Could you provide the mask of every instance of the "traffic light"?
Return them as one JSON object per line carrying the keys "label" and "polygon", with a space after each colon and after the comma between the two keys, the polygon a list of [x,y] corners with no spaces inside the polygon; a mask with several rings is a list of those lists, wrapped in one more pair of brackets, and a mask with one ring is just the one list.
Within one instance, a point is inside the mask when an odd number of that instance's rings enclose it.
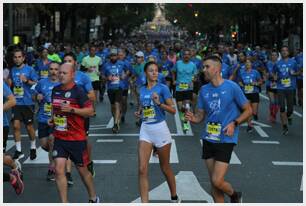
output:
{"label": "traffic light", "polygon": [[231,33],[232,41],[236,41],[237,39],[238,33],[234,31],[234,32]]}

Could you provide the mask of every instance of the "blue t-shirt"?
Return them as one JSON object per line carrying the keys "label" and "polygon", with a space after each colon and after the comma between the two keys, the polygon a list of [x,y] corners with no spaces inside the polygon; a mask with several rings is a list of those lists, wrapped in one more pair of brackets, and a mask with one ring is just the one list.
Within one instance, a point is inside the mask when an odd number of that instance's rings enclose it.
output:
{"label": "blue t-shirt", "polygon": [[[303,53],[299,53],[295,58],[295,59],[297,63],[297,65],[300,71],[303,67]],[[303,74],[302,74],[298,76],[297,75],[297,79],[303,79]]]}
{"label": "blue t-shirt", "polygon": [[201,138],[207,141],[215,143],[233,143],[237,144],[238,138],[239,128],[237,127],[235,128],[234,135],[230,137],[225,135],[223,129],[230,123],[240,116],[240,110],[248,101],[242,91],[237,84],[229,80],[225,80],[219,87],[215,87],[210,83],[204,86],[200,89],[197,107],[205,112],[204,130],[202,134]]}
{"label": "blue t-shirt", "polygon": [[[126,59],[122,61],[124,65],[124,67],[127,69],[125,70],[126,72],[129,71],[132,75],[133,73],[133,68],[132,66],[127,59]],[[122,89],[127,90],[129,87],[129,81],[130,77],[127,76],[126,78],[122,80]],[[118,61],[120,61],[119,59]]]}
{"label": "blue t-shirt", "polygon": [[[9,87],[5,82],[3,85],[3,103],[5,103],[7,101],[8,97],[9,96],[13,94]],[[8,127],[9,125],[8,116],[8,112],[6,111],[7,112],[3,112],[3,125],[4,127]]]}
{"label": "blue t-shirt", "polygon": [[39,105],[38,118],[38,122],[45,123],[46,123],[49,121],[47,120],[51,118],[51,101],[52,89],[56,86],[60,84],[60,82],[53,82],[49,80],[49,78],[45,79],[43,79],[38,82],[35,88],[36,95],[37,94],[42,94],[44,98],[38,103]]}
{"label": "blue t-shirt", "polygon": [[222,56],[222,63],[224,63],[228,65],[230,65],[230,60],[227,53],[224,53]]}
{"label": "blue t-shirt", "polygon": [[23,65],[25,66],[20,69],[19,69],[15,67],[12,68],[10,75],[11,78],[13,83],[13,93],[16,99],[16,105],[33,105],[34,103],[32,99],[32,96],[33,92],[31,89],[32,85],[30,85],[21,81],[20,76],[22,73],[28,79],[36,82],[38,78],[36,73],[34,69],[27,65]]}
{"label": "blue t-shirt", "polygon": [[198,71],[200,71],[202,68],[202,61],[199,59],[195,57],[193,58],[192,58],[189,60],[195,64]]}
{"label": "blue t-shirt", "polygon": [[172,78],[172,76],[171,72],[173,67],[173,63],[169,60],[165,60],[167,61],[162,61],[164,62],[160,61],[159,63],[160,67],[159,65],[159,71],[165,78],[167,77]]}
{"label": "blue t-shirt", "polygon": [[242,69],[239,74],[240,75],[239,78],[242,83],[243,83],[243,87],[241,87],[241,88],[245,94],[258,93],[259,93],[259,88],[257,86],[253,86],[252,83],[254,82],[258,82],[261,78],[261,76],[257,70],[253,69],[252,69],[249,71],[245,70],[247,69]]}
{"label": "blue t-shirt", "polygon": [[103,65],[102,71],[103,73],[106,77],[112,76],[113,77],[112,81],[108,80],[107,81],[107,85],[108,89],[116,89],[123,88],[123,82],[121,76],[122,78],[123,73],[127,71],[126,65],[121,61],[117,61],[114,63],[113,63],[109,61]]}
{"label": "blue t-shirt", "polygon": [[296,89],[296,76],[291,75],[290,72],[292,71],[297,72],[298,70],[297,64],[295,60],[293,59],[288,59],[288,61],[287,62],[282,59],[281,59],[274,65],[273,72],[276,73],[277,77],[277,89],[284,90],[291,90]]}
{"label": "blue t-shirt", "polygon": [[51,60],[48,60],[47,64],[44,64],[44,63],[42,59],[37,59],[35,65],[34,70],[35,68],[35,70],[38,75],[38,79],[40,80],[41,79],[48,78],[49,72],[49,65],[51,64]]}
{"label": "blue t-shirt", "polygon": [[275,83],[272,83],[274,82],[270,80],[273,78],[273,70],[275,63],[271,62],[273,61],[268,61],[266,65],[266,71],[268,75],[268,77],[265,83],[267,85],[265,86],[272,89],[276,89],[277,88]]}
{"label": "blue t-shirt", "polygon": [[232,80],[238,83],[240,79],[239,80],[240,72],[243,70],[245,70],[245,63],[240,63],[240,62],[234,65],[233,66],[231,70],[230,75],[232,75],[234,71],[238,66],[239,64],[239,67],[237,71],[235,79]]}
{"label": "blue t-shirt", "polygon": [[229,79],[230,76],[232,71],[231,72],[231,67],[228,65],[224,63],[222,63],[221,71],[221,75],[223,79]]}
{"label": "blue t-shirt", "polygon": [[83,72],[81,71],[76,71],[75,78],[75,80],[74,80],[76,84],[82,87],[86,93],[87,93],[93,90],[92,83],[90,77]]}
{"label": "blue t-shirt", "polygon": [[158,83],[155,86],[149,90],[146,86],[141,87],[140,90],[140,102],[142,109],[142,119],[143,123],[150,124],[158,123],[165,120],[165,111],[158,106],[154,104],[154,102],[152,98],[152,95],[154,92],[158,94],[160,99],[160,103],[165,103],[167,99],[172,98],[169,88],[165,85]]}
{"label": "blue t-shirt", "polygon": [[174,70],[176,73],[176,91],[185,91],[192,90],[193,88],[192,83],[193,77],[197,74],[197,70],[196,66],[193,62],[189,61],[190,62],[186,63],[181,60],[178,60],[173,68],[173,72]]}

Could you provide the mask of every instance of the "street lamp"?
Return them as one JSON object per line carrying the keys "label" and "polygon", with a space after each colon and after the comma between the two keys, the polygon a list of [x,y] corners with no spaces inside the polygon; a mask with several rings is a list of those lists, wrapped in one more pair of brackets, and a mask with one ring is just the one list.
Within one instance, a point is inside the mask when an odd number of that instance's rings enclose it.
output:
{"label": "street lamp", "polygon": [[197,18],[199,14],[198,11],[195,11],[194,14],[195,17]]}
{"label": "street lamp", "polygon": [[175,24],[179,21],[177,19],[174,19],[173,23]]}

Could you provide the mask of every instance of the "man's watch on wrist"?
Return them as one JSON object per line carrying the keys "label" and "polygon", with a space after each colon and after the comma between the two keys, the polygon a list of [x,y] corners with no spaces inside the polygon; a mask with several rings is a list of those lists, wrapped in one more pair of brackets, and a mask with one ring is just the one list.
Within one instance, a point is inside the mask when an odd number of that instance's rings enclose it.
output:
{"label": "man's watch on wrist", "polygon": [[71,114],[72,113],[75,113],[75,111],[73,107],[72,109],[70,109]]}
{"label": "man's watch on wrist", "polygon": [[239,126],[239,122],[236,120],[234,120],[234,123],[235,127]]}

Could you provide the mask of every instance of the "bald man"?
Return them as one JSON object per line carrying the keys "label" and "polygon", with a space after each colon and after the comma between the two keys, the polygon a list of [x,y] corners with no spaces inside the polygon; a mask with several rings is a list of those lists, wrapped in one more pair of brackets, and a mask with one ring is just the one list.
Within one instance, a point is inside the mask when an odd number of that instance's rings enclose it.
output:
{"label": "bald man", "polygon": [[229,80],[223,79],[221,75],[221,69],[222,65],[220,57],[214,56],[210,56],[203,60],[203,72],[204,70],[206,80],[211,82],[201,87],[199,95],[197,107],[195,114],[191,112],[186,113],[185,118],[192,123],[199,123],[204,119],[204,132],[202,133],[203,149],[202,159],[204,159],[206,166],[207,166],[212,188],[212,195],[216,203],[220,203],[224,202],[224,193],[228,195],[233,203],[242,202],[242,193],[234,190],[230,183],[224,180],[229,164],[234,146],[238,143],[238,134],[239,130],[238,125],[247,120],[252,114],[252,110],[250,104],[240,88],[237,84]]}
{"label": "bald man", "polygon": [[89,202],[94,203],[99,202],[99,198],[96,194],[93,182],[93,178],[87,167],[90,162],[88,154],[86,134],[84,121],[86,117],[94,116],[94,111],[92,103],[81,86],[76,85],[74,80],[75,74],[75,68],[73,64],[65,63],[60,66],[59,75],[59,80],[61,84],[53,88],[52,93],[52,117],[49,121],[49,124],[54,127],[53,135],[54,139],[53,156],[55,164],[56,181],[61,201],[64,203],[68,202],[67,187],[67,179],[65,173],[65,167],[68,157],[73,161],[89,194]]}

